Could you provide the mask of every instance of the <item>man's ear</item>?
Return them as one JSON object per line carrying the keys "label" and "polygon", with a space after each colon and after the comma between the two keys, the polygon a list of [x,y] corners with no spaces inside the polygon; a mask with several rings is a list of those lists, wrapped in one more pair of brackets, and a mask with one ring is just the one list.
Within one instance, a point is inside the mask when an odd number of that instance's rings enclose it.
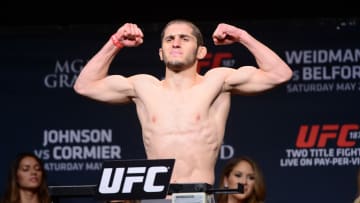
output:
{"label": "man's ear", "polygon": [[162,48],[159,48],[159,52],[160,60],[163,61],[163,57]]}
{"label": "man's ear", "polygon": [[201,60],[202,59],[206,56],[207,52],[207,48],[204,46],[199,46],[197,52],[197,59]]}

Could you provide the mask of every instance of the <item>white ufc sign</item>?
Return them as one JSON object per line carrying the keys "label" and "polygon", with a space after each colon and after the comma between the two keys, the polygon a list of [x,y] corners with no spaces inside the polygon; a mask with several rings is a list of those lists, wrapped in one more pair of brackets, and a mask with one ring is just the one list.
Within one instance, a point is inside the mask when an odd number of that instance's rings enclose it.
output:
{"label": "white ufc sign", "polygon": [[102,172],[97,189],[97,198],[111,200],[112,199],[162,199],[166,197],[172,172],[173,167],[175,160],[173,159],[163,159],[159,160],[131,160],[105,161],[103,164]]}

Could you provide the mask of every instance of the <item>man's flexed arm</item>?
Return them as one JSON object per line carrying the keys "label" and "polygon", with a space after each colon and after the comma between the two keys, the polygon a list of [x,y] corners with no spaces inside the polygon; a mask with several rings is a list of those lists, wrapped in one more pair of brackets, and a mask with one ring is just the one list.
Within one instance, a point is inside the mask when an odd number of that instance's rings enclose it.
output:
{"label": "man's flexed arm", "polygon": [[213,38],[215,45],[225,45],[235,43],[235,42],[240,43],[246,47],[254,56],[258,65],[258,68],[250,66],[241,67],[235,71],[229,71],[231,72],[225,81],[225,89],[235,91],[233,92],[252,93],[260,92],[274,87],[291,79],[292,75],[292,71],[290,68],[278,55],[265,45],[257,40],[244,30],[228,24],[220,23],[213,34]]}
{"label": "man's flexed arm", "polygon": [[98,100],[106,102],[127,102],[130,96],[134,93],[132,84],[130,80],[120,75],[114,75],[108,76],[108,71],[111,63],[118,52],[124,47],[136,47],[143,43],[143,34],[140,28],[136,24],[126,23],[117,30],[106,43],[89,61],[83,68],[74,84],[74,90],[79,94]]}

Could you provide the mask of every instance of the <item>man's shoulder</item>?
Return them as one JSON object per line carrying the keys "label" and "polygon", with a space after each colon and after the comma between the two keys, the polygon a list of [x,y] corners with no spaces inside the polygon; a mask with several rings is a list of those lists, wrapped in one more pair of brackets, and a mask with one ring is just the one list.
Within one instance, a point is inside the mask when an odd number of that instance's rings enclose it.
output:
{"label": "man's shoulder", "polygon": [[131,79],[132,80],[138,82],[160,82],[160,80],[154,76],[149,74],[138,74],[134,75],[130,77]]}
{"label": "man's shoulder", "polygon": [[129,76],[130,81],[135,88],[138,89],[138,88],[143,89],[156,88],[160,86],[161,85],[161,81],[159,79],[152,75],[148,74],[136,74],[138,75],[134,75],[130,77]]}
{"label": "man's shoulder", "polygon": [[226,67],[215,67],[217,68],[213,68],[206,72],[204,75],[205,78],[210,77],[222,77],[232,73],[232,72],[236,70],[235,69]]}

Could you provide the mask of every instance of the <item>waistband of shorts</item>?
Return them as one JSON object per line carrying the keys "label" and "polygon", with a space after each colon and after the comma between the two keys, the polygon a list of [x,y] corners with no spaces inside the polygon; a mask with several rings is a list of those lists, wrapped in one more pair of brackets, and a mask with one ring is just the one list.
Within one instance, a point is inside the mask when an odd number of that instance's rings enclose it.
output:
{"label": "waistband of shorts", "polygon": [[211,185],[207,183],[187,183],[183,184],[181,183],[177,183],[175,184],[171,184],[169,185],[168,194],[177,193],[183,193],[200,192],[206,192],[213,187]]}

